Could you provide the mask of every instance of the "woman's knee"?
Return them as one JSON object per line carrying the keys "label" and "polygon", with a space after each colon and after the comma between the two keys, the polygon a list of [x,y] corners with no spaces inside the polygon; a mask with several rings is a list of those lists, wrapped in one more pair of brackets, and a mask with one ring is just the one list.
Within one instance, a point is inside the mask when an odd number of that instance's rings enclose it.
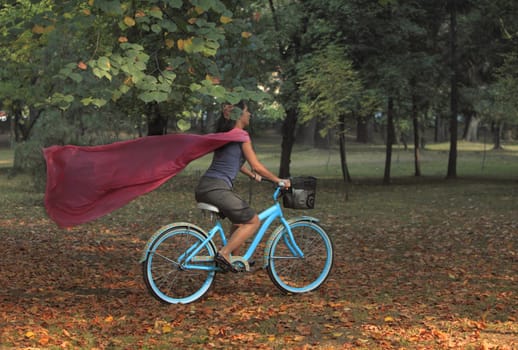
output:
{"label": "woman's knee", "polygon": [[259,217],[256,213],[246,224],[252,225],[253,226],[257,228],[259,227],[260,223]]}
{"label": "woman's knee", "polygon": [[257,214],[255,214],[251,219],[243,223],[238,224],[234,223],[233,222],[232,230],[234,231],[240,228],[245,227],[252,227],[257,228],[260,226],[260,222],[259,218]]}

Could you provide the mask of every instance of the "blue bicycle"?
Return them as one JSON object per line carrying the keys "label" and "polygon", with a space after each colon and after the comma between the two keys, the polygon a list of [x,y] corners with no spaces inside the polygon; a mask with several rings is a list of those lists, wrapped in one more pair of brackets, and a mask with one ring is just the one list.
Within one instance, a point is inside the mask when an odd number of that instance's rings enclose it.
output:
{"label": "blue bicycle", "polygon": [[[231,263],[240,271],[250,271],[250,260],[271,224],[276,220],[281,223],[273,232],[266,243],[263,260],[263,267],[267,269],[270,279],[282,292],[295,294],[309,292],[318,288],[326,279],[330,273],[333,263],[334,250],[332,241],[322,227],[318,225],[319,220],[308,215],[285,220],[279,198],[286,193],[281,182],[276,186],[273,196],[273,205],[260,213],[261,227],[254,236],[251,243],[243,256],[231,256]],[[217,272],[223,272],[213,261],[217,251],[214,239],[219,233],[222,243],[226,244],[227,239],[219,216],[213,228],[207,233],[201,228],[193,224],[184,222],[173,223],[159,229],[147,242],[141,260],[145,284],[152,295],[162,302],[174,304],[184,304],[194,302],[203,296],[210,288]],[[198,203],[198,208],[217,216],[219,212],[217,207],[204,203]],[[307,199],[312,208],[314,196]],[[297,191],[292,182],[292,189],[287,192]]]}

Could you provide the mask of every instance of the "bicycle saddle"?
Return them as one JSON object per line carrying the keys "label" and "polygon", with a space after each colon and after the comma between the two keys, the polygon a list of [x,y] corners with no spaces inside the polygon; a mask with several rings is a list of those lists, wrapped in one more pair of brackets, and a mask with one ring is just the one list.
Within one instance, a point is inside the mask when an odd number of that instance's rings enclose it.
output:
{"label": "bicycle saddle", "polygon": [[197,205],[198,209],[202,210],[206,210],[211,212],[218,213],[220,212],[218,208],[215,206],[207,203],[199,202]]}

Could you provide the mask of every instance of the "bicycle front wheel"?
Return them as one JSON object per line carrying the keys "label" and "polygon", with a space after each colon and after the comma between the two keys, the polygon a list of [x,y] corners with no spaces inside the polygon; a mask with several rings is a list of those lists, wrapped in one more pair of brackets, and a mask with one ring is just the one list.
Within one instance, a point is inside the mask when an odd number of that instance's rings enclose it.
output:
{"label": "bicycle front wheel", "polygon": [[282,229],[273,239],[269,250],[267,271],[272,282],[282,291],[288,293],[303,293],[312,291],[318,288],[327,278],[332,268],[334,251],[332,242],[327,234],[320,226],[313,222],[309,221],[300,221],[289,224],[293,234],[294,242],[292,241],[286,228]]}
{"label": "bicycle front wheel", "polygon": [[[172,225],[160,231],[152,237],[148,243],[148,253],[142,264],[144,278],[147,288],[154,297],[163,302],[174,304],[180,303],[184,304],[192,302],[202,297],[210,288],[215,276],[214,261],[199,263],[195,266],[186,263],[185,258],[205,240],[206,236],[204,232],[194,226]],[[207,257],[214,256],[216,249],[210,241],[201,250],[197,255]]]}

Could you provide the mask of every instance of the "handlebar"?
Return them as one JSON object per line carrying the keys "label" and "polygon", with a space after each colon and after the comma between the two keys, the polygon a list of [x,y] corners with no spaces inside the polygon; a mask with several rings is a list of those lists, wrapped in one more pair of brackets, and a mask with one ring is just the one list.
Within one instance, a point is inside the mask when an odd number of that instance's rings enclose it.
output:
{"label": "handlebar", "polygon": [[277,187],[276,188],[273,195],[273,200],[276,201],[280,198],[279,197],[283,194],[283,190],[284,192],[289,191],[289,190],[290,189],[285,187],[286,184],[282,181],[281,181],[277,183],[268,179],[264,179],[264,180],[273,184]]}
{"label": "handlebar", "polygon": [[285,188],[285,184],[286,185],[283,181],[281,181],[277,183],[271,180],[266,178],[262,178],[261,181],[269,182],[270,183],[276,185],[276,187],[281,188]]}

